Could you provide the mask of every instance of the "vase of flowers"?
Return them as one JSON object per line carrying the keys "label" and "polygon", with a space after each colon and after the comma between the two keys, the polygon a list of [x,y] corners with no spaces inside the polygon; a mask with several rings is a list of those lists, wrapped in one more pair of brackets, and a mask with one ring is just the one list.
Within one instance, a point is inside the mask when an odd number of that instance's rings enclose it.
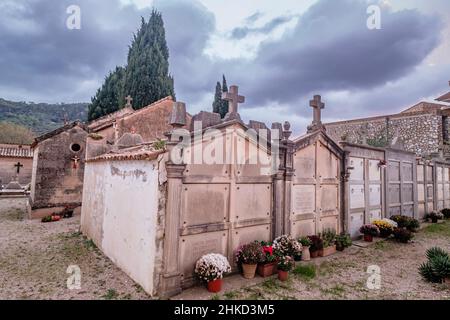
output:
{"label": "vase of flowers", "polygon": [[279,259],[277,267],[278,267],[278,279],[281,281],[285,281],[288,279],[288,275],[289,271],[293,268],[294,263],[294,259],[290,256],[283,256],[279,258]]}
{"label": "vase of flowers", "polygon": [[277,271],[277,258],[274,252],[272,245],[267,243],[262,243],[263,255],[263,259],[258,263],[257,270],[258,275],[262,277],[267,277],[272,275],[276,273]]}
{"label": "vase of flowers", "polygon": [[288,235],[284,235],[277,237],[273,242],[273,248],[277,255],[284,256],[288,256],[295,257],[301,255],[302,247],[300,243],[295,239],[292,237]]}
{"label": "vase of flowers", "polygon": [[302,261],[310,261],[311,259],[310,251],[311,241],[308,237],[303,237],[299,239],[300,244],[301,242],[302,248]]}
{"label": "vase of flowers", "polygon": [[378,236],[380,232],[378,227],[375,225],[371,224],[367,224],[362,226],[359,231],[364,235],[364,241],[368,242],[372,242],[374,236]]}
{"label": "vase of flowers", "polygon": [[237,264],[241,264],[244,278],[249,279],[254,278],[257,266],[257,264],[261,262],[264,258],[263,249],[260,243],[255,241],[244,245],[239,248],[236,253],[236,260]]}
{"label": "vase of flowers", "polygon": [[231,272],[231,267],[226,257],[220,254],[206,254],[199,259],[196,263],[195,269],[195,273],[200,280],[207,283],[208,291],[213,292],[220,292],[222,285],[222,280],[225,273]]}
{"label": "vase of flowers", "polygon": [[336,251],[335,238],[336,240],[336,232],[332,229],[328,229],[324,230],[321,236],[321,237],[323,241],[323,249],[319,251],[319,256],[324,257],[328,256],[335,253]]}
{"label": "vase of flowers", "polygon": [[378,227],[380,233],[380,237],[385,238],[387,238],[393,233],[394,229],[394,225],[384,220],[376,220],[372,221],[372,224]]}
{"label": "vase of flowers", "polygon": [[345,233],[341,233],[341,234],[336,236],[336,250],[340,251],[344,251],[344,249],[351,246],[352,245],[352,241],[350,235]]}

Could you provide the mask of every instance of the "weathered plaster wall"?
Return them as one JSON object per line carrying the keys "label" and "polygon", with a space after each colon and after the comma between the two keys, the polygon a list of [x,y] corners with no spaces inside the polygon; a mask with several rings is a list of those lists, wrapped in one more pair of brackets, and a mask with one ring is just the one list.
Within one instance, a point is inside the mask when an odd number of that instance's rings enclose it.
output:
{"label": "weathered plaster wall", "polygon": [[159,183],[159,170],[163,171],[157,160],[151,161],[134,161],[112,161],[88,162],[85,169],[85,175],[81,224],[82,232],[92,239],[105,254],[134,280],[142,286],[147,293],[153,295],[157,293],[159,274],[162,268],[163,233],[165,205],[165,182]]}
{"label": "weathered plaster wall", "polygon": [[[84,171],[84,164],[87,132],[79,127],[75,127],[40,142],[35,150],[35,159],[33,176],[32,199],[32,209],[51,207],[57,207],[67,205],[81,205]],[[71,150],[71,146],[76,143],[80,145],[81,149],[78,153]],[[76,155],[79,159],[77,168],[74,168],[74,161],[72,160]]]}
{"label": "weathered plaster wall", "polygon": [[367,131],[366,138],[371,139],[379,140],[386,136],[386,131],[387,123],[390,138],[397,136],[401,139],[407,151],[415,152],[418,155],[438,152],[438,148],[442,142],[442,116],[434,114],[430,114],[422,113],[422,114],[391,116],[388,122],[387,117],[381,117],[339,122],[325,125],[328,133],[333,140],[340,142],[345,135],[347,142],[354,143],[362,143],[362,132]]}
{"label": "weathered plaster wall", "polygon": [[17,174],[17,168],[14,166],[19,162],[24,166],[20,168],[20,172],[18,176],[19,183],[23,185],[29,184],[31,182],[32,168],[32,158],[10,157],[0,157],[0,180],[2,184],[6,186]]}

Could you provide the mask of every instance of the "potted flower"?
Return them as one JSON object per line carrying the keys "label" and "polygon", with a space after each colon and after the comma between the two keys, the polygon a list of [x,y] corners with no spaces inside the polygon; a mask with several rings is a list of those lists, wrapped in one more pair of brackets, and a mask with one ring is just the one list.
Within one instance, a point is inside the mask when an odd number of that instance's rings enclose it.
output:
{"label": "potted flower", "polygon": [[441,212],[445,219],[450,219],[450,210],[449,208],[445,208],[441,210]]}
{"label": "potted flower", "polygon": [[255,241],[244,245],[239,248],[236,253],[236,260],[237,264],[241,264],[244,278],[249,279],[254,278],[257,266],[257,264],[264,260],[263,249],[261,244]]}
{"label": "potted flower", "polygon": [[309,240],[310,238],[311,244],[309,250],[310,250],[310,254],[311,258],[315,258],[318,257],[319,253],[320,252],[318,251],[323,249],[323,241],[319,236],[315,235],[308,236]]}
{"label": "potted flower", "polygon": [[281,281],[286,281],[288,278],[288,273],[293,267],[294,263],[294,259],[290,256],[281,256],[279,259],[277,267],[278,269],[278,279]]}
{"label": "potted flower", "polygon": [[441,214],[436,211],[431,211],[433,212],[427,213],[425,217],[427,221],[431,220],[432,223],[437,223],[439,219],[442,219],[442,214]]}
{"label": "potted flower", "polygon": [[289,235],[284,235],[277,237],[273,242],[273,247],[277,254],[284,256],[288,255],[294,257],[301,254],[301,249],[302,251],[301,245],[297,240],[293,238]]}
{"label": "potted flower", "polygon": [[385,160],[380,160],[378,164],[378,167],[381,168],[386,168],[387,166],[387,161]]}
{"label": "potted flower", "polygon": [[335,253],[336,251],[335,238],[336,240],[336,232],[332,229],[325,229],[320,237],[323,239],[323,246],[322,250],[319,250],[319,256],[324,257],[328,256]]}
{"label": "potted flower", "polygon": [[295,239],[291,239],[291,255],[294,259],[294,261],[300,261],[302,256],[302,244]]}
{"label": "potted flower", "polygon": [[225,273],[231,272],[231,267],[226,257],[220,254],[206,254],[201,257],[196,263],[195,269],[195,273],[200,280],[207,283],[208,291],[213,292],[220,292],[222,285],[222,278]]}
{"label": "potted flower", "polygon": [[383,220],[375,220],[371,222],[373,223],[372,224],[378,227],[380,234],[381,237],[386,238],[390,236],[393,232],[394,231],[394,227],[393,224]]}
{"label": "potted flower", "polygon": [[368,242],[372,242],[374,236],[378,236],[380,232],[377,226],[372,224],[368,224],[362,226],[359,231],[364,235],[364,241]]}
{"label": "potted flower", "polygon": [[395,228],[393,232],[394,236],[395,239],[399,242],[404,243],[408,243],[414,236],[412,232],[406,228]]}
{"label": "potted flower", "polygon": [[270,276],[276,273],[277,271],[277,257],[274,253],[273,246],[267,243],[262,243],[263,255],[263,259],[258,264],[257,268],[257,272],[261,277],[265,277]]}
{"label": "potted flower", "polygon": [[336,236],[336,241],[335,239],[336,246],[336,250],[340,251],[344,251],[344,249],[351,246],[352,245],[352,241],[350,235],[345,233],[341,233],[341,234]]}
{"label": "potted flower", "polygon": [[301,237],[299,240],[299,241],[302,246],[302,258],[300,258],[304,261],[310,261],[311,258],[310,253],[311,240],[307,237]]}

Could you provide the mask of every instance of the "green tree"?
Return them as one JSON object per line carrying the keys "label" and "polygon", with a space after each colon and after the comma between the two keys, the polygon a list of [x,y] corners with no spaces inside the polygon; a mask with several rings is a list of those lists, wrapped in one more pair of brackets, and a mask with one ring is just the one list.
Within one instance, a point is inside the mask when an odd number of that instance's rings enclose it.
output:
{"label": "green tree", "polygon": [[0,143],[11,144],[30,144],[33,142],[34,136],[33,132],[27,128],[23,126],[16,124],[3,121],[0,124]]}
{"label": "green tree", "polygon": [[103,116],[114,112],[120,109],[120,107],[124,105],[119,101],[123,91],[123,85],[125,74],[125,68],[121,67],[117,67],[114,71],[109,73],[106,77],[104,82],[101,88],[97,90],[96,95],[91,99],[91,103],[88,110],[88,120],[91,121]]}
{"label": "green tree", "polygon": [[[222,102],[219,111],[221,118],[224,118],[227,113],[228,113],[229,109],[229,102],[225,100],[222,100]],[[228,92],[228,88],[226,79],[224,75],[223,74],[222,85],[222,92]]]}
{"label": "green tree", "polygon": [[169,52],[165,37],[165,32],[163,20],[161,14],[154,9],[148,22],[142,17],[141,25],[134,37],[128,53],[128,64],[126,69],[124,86],[121,99],[122,101],[126,95],[130,95],[133,99],[133,108],[139,109],[148,105],[169,95],[175,98],[173,79],[169,72]]}
{"label": "green tree", "polygon": [[213,104],[212,105],[214,114],[215,113],[220,113],[220,111],[222,103],[222,87],[220,83],[221,82],[217,82],[215,92]]}

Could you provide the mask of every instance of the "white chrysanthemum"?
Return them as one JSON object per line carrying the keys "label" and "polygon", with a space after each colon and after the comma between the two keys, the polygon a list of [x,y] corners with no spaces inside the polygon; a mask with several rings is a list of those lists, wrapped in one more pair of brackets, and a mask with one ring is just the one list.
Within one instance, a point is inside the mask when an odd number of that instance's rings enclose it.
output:
{"label": "white chrysanthemum", "polygon": [[396,222],[392,220],[387,218],[383,218],[382,221],[384,221],[390,224],[392,227],[397,228],[398,226],[397,222]]}
{"label": "white chrysanthemum", "polygon": [[231,271],[231,267],[226,257],[220,254],[216,254],[207,254],[201,257],[197,262],[195,268],[195,272],[200,279],[204,281],[210,281],[222,278],[224,274]]}

